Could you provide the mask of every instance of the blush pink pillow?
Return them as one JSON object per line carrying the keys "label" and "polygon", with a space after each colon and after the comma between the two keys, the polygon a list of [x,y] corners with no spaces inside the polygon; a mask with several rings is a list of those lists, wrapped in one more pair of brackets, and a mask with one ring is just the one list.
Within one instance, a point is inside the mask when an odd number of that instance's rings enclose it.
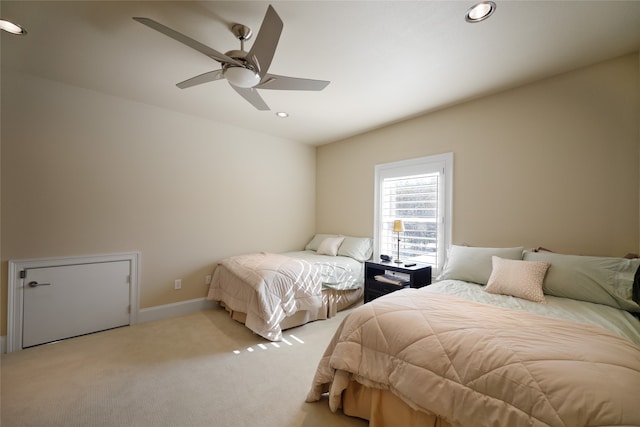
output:
{"label": "blush pink pillow", "polygon": [[505,259],[494,256],[492,258],[492,272],[485,288],[486,292],[497,294],[508,295],[524,299],[535,302],[546,303],[542,288],[545,275],[550,265],[549,263]]}

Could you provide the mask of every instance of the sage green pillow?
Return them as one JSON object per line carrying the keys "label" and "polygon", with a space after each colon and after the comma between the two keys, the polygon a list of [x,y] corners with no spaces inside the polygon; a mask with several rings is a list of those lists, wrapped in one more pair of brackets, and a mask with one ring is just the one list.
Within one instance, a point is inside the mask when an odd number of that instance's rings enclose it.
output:
{"label": "sage green pillow", "polygon": [[442,272],[437,280],[443,280],[448,279],[466,281],[486,285],[492,272],[492,257],[496,256],[503,259],[522,260],[524,247],[502,248],[474,247],[452,245],[449,251],[447,260]]}
{"label": "sage green pillow", "polygon": [[632,299],[634,277],[636,272],[640,266],[640,259],[631,259],[611,257],[599,257],[561,254],[550,252],[535,252],[525,251],[523,259],[529,261],[546,262],[550,264],[543,285],[544,294],[606,305],[631,312],[640,312],[640,305]]}

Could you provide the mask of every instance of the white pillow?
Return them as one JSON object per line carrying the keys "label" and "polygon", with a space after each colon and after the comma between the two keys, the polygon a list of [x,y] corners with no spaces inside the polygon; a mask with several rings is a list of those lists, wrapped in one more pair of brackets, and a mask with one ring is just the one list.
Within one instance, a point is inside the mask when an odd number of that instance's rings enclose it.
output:
{"label": "white pillow", "polygon": [[521,260],[523,256],[524,247],[504,248],[493,248],[461,246],[452,245],[449,252],[446,264],[437,280],[443,280],[448,279],[466,281],[485,285],[490,277],[492,269],[492,256],[496,256],[507,259]]}
{"label": "white pillow", "polygon": [[508,295],[524,299],[535,302],[546,303],[542,288],[545,275],[550,265],[550,263],[502,259],[493,255],[492,260],[493,269],[491,275],[485,288],[486,293]]}
{"label": "white pillow", "polygon": [[317,251],[316,250],[317,254],[325,255],[336,256],[338,252],[338,250],[344,239],[344,236],[339,236],[337,237],[329,237],[324,239],[320,244]]}
{"label": "white pillow", "polygon": [[305,247],[305,250],[310,250],[317,251],[321,243],[328,237],[339,237],[338,235],[334,234],[316,234],[309,242]]}
{"label": "white pillow", "polygon": [[371,258],[372,252],[372,238],[365,238],[345,236],[343,241],[339,248],[338,253],[339,256],[343,256],[350,257],[361,262],[365,261]]}

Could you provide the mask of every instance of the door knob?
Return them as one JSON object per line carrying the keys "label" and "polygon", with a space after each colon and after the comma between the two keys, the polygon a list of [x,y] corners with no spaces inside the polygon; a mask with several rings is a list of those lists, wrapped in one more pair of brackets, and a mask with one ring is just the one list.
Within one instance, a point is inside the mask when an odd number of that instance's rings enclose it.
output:
{"label": "door knob", "polygon": [[32,281],[28,283],[28,287],[29,286],[33,288],[40,286],[49,286],[52,284],[48,283],[39,283],[36,281]]}

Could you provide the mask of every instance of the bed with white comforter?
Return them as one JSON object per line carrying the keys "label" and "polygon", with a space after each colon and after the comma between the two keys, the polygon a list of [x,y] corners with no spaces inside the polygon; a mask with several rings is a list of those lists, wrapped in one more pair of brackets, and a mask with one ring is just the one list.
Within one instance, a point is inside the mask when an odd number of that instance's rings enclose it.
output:
{"label": "bed with white comforter", "polygon": [[233,318],[243,323],[255,333],[271,341],[282,340],[282,330],[312,321],[333,317],[337,312],[362,301],[363,293],[363,262],[371,256],[371,239],[321,234],[317,234],[303,250],[279,254],[263,252],[230,257],[221,261],[214,272],[208,295],[209,300],[217,301],[228,310]]}

